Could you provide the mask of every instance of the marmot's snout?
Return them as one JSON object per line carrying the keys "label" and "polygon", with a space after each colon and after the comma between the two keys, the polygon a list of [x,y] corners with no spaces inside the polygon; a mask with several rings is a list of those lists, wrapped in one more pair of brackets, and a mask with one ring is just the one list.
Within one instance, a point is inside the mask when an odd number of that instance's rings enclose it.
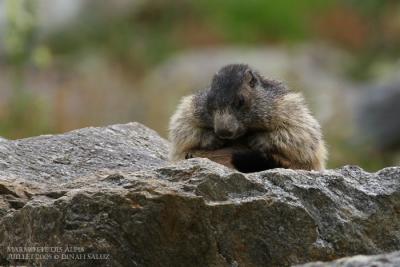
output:
{"label": "marmot's snout", "polygon": [[245,131],[243,126],[236,118],[233,114],[234,113],[227,111],[229,110],[227,110],[220,112],[216,112],[214,116],[214,131],[217,136],[222,139],[235,139],[239,137],[244,134]]}
{"label": "marmot's snout", "polygon": [[233,137],[235,133],[231,131],[228,129],[216,129],[215,133],[216,133],[219,138],[224,139],[232,139],[235,137]]}

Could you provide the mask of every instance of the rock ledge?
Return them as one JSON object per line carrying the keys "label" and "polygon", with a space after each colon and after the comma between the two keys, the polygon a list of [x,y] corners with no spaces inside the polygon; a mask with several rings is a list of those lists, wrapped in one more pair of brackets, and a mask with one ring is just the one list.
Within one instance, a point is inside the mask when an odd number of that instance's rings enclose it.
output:
{"label": "rock ledge", "polygon": [[[375,254],[400,250],[400,167],[387,168],[375,173],[368,173],[354,166],[320,172],[298,171],[278,169],[245,175],[205,159],[193,159],[171,164],[166,159],[168,143],[151,130],[137,123],[99,128],[86,128],[59,135],[37,137],[0,143],[0,265],[21,264],[52,266],[287,266],[314,261],[327,261],[358,254]],[[38,247],[54,247],[58,251],[42,252]],[[19,247],[34,250],[24,253],[17,251]],[[346,265],[308,265],[306,266],[346,266]],[[14,258],[25,253],[29,258]]]}

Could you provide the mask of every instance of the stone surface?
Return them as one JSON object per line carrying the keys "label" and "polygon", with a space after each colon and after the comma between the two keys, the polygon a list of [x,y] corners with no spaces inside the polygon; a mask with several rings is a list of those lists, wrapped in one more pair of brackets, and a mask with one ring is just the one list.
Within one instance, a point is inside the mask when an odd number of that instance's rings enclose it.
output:
{"label": "stone surface", "polygon": [[144,170],[159,166],[166,161],[167,153],[167,143],[153,131],[137,123],[122,125],[116,125],[105,128],[87,128],[59,135],[47,135],[7,142],[0,146],[0,175],[14,175],[34,181],[46,182],[50,179],[58,181],[65,181],[103,169],[115,169]]}
{"label": "stone surface", "polygon": [[[373,254],[400,250],[400,167],[387,168],[375,173],[368,173],[355,166],[347,166],[340,169],[315,172],[278,169],[244,175],[206,159],[192,159],[170,164],[166,159],[168,144],[154,132],[137,123],[99,128],[87,128],[60,135],[38,137],[0,143],[0,265],[23,264],[50,266],[287,266],[314,261],[327,261],[358,254]],[[14,260],[25,248],[46,250],[50,247],[57,251],[28,253],[29,260]]]}
{"label": "stone surface", "polygon": [[354,105],[356,111],[355,112],[360,134],[366,140],[373,143],[378,150],[388,152],[400,150],[400,121],[398,118],[398,114],[400,114],[400,107],[398,104],[400,100],[400,79],[397,79],[390,82],[386,82],[362,88],[365,93],[360,96],[356,105]]}
{"label": "stone surface", "polygon": [[135,171],[149,169],[160,166],[166,163],[167,143],[153,131],[137,123],[122,125],[115,125],[104,128],[86,128],[59,135],[50,135],[5,142],[0,142],[0,213],[4,213],[7,208],[15,206],[20,206],[35,193],[42,192],[48,192],[60,189],[60,185],[67,183],[72,184],[74,180],[86,175],[114,170],[122,171],[126,170]]}
{"label": "stone surface", "polygon": [[394,253],[378,255],[370,256],[357,255],[357,256],[343,258],[332,262],[315,262],[302,265],[298,265],[297,267],[396,267],[400,266],[400,252],[394,252]]}

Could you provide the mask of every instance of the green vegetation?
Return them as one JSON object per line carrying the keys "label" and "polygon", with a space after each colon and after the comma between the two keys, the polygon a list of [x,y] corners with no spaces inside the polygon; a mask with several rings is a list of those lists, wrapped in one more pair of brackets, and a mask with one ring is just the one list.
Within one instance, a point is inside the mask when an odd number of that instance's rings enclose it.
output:
{"label": "green vegetation", "polygon": [[[301,1],[285,0],[278,1],[250,0],[246,1],[238,0],[205,0],[143,1],[129,9],[115,14],[108,11],[109,1],[88,1],[79,18],[65,27],[44,36],[38,36],[37,0],[7,0],[7,29],[5,39],[5,48],[7,69],[12,77],[12,95],[5,110],[0,112],[0,135],[15,138],[60,131],[50,119],[52,108],[31,92],[25,76],[27,70],[38,69],[49,69],[67,73],[70,67],[78,64],[83,56],[93,54],[130,72],[129,77],[140,81],[149,70],[175,53],[188,49],[195,49],[200,47],[243,46],[284,45],[305,42],[322,41],[347,50],[358,59],[344,71],[353,79],[366,80],[373,77],[376,65],[391,62],[400,55],[400,32],[399,15],[400,5],[397,1],[383,0],[340,0],[305,0]],[[363,150],[340,139],[332,138],[331,144],[338,158],[333,158],[333,167],[345,161],[363,162],[365,166],[375,169],[391,161],[378,154],[371,160],[363,155]]]}
{"label": "green vegetation", "polygon": [[250,0],[245,2],[238,0],[225,1],[219,0],[209,0],[197,1],[183,0],[167,1],[147,1],[120,16],[105,16],[100,3],[95,12],[85,12],[77,22],[54,34],[44,41],[55,55],[67,59],[84,53],[88,51],[101,53],[138,71],[145,71],[177,51],[195,47],[234,44],[253,46],[275,43],[294,43],[321,39],[349,50],[360,58],[347,71],[350,76],[357,79],[368,79],[371,74],[371,68],[377,60],[387,60],[399,55],[400,40],[399,36],[392,36],[391,32],[399,29],[394,26],[387,25],[392,19],[395,24],[398,5],[388,0],[347,1],[317,0],[294,1],[290,0],[274,1]]}
{"label": "green vegetation", "polygon": [[49,38],[48,43],[54,53],[60,55],[78,55],[82,50],[91,49],[99,50],[138,69],[149,67],[161,61],[171,54],[179,50],[200,46],[207,46],[228,44],[261,45],[269,41],[293,42],[303,40],[312,34],[310,26],[312,15],[323,9],[327,9],[332,1],[328,0],[282,1],[264,1],[252,0],[244,2],[239,0],[227,1],[188,1],[179,0],[175,1],[155,1],[147,2],[123,17],[119,16],[105,19],[100,14],[86,15],[70,27],[53,35]]}
{"label": "green vegetation", "polygon": [[269,39],[276,40],[284,40],[289,41],[302,40],[311,34],[310,23],[309,19],[320,10],[325,10],[331,6],[332,1],[328,0],[315,0],[293,1],[289,0],[277,1],[262,1],[252,0],[244,2],[239,0],[227,1],[216,0],[218,1],[207,0],[198,2],[202,9],[203,14],[207,14],[207,21],[210,21],[209,26],[216,25],[220,31],[228,41],[244,43],[245,44],[251,44],[255,42],[263,42]]}
{"label": "green vegetation", "polygon": [[[30,66],[34,61],[35,49],[35,35],[37,24],[37,19],[35,15],[36,1],[8,0],[6,2],[7,28],[5,40],[6,58],[7,63],[11,66],[11,80],[13,91],[5,117],[0,120],[0,132],[5,135],[14,137],[38,134],[50,129],[47,126],[44,107],[37,98],[28,91],[24,79],[24,75],[26,68]],[[36,56],[37,60],[41,58]]]}

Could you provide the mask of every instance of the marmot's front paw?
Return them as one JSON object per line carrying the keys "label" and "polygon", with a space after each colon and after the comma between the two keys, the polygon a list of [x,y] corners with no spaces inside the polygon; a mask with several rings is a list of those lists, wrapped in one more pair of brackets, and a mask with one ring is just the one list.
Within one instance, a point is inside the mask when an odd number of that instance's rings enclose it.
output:
{"label": "marmot's front paw", "polygon": [[185,159],[189,159],[194,158],[193,153],[192,155],[189,151],[187,154],[186,152]]}
{"label": "marmot's front paw", "polygon": [[203,134],[202,139],[201,149],[212,150],[218,149],[222,147],[223,147],[224,143],[223,140],[222,140],[216,136],[213,132],[211,132]]}

